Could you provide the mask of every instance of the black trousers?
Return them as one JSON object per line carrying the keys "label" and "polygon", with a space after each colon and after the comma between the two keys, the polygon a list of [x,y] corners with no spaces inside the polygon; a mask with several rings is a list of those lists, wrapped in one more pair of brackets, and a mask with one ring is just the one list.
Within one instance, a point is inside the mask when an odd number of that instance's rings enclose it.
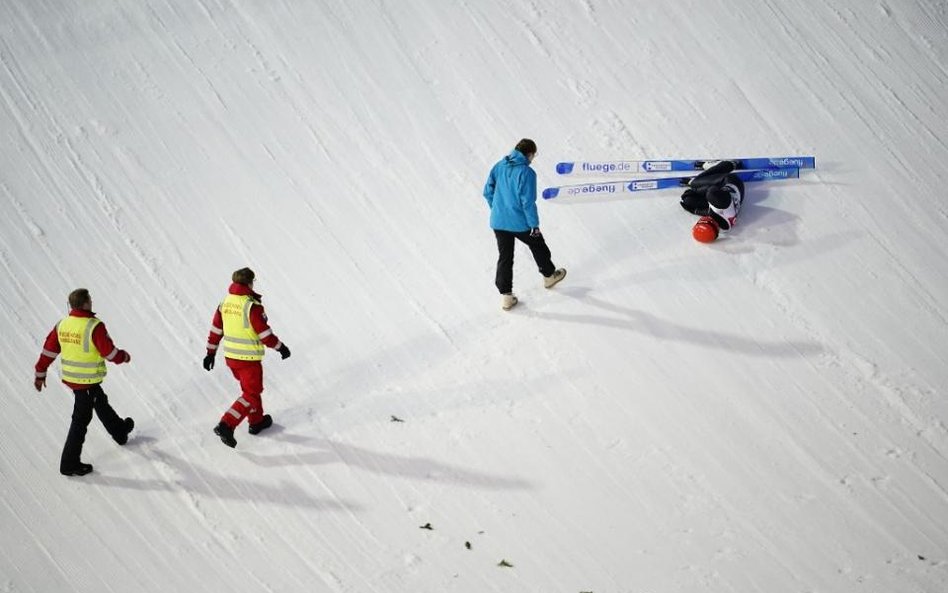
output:
{"label": "black trousers", "polygon": [[542,235],[535,237],[531,236],[529,231],[519,232],[514,232],[499,230],[494,230],[499,254],[496,271],[495,284],[500,293],[504,294],[512,292],[515,239],[519,240],[529,247],[540,272],[544,276],[549,276],[554,273],[555,267],[551,260],[551,253]]}
{"label": "black trousers", "polygon": [[61,470],[66,470],[76,467],[80,462],[80,457],[88,426],[91,421],[94,411],[106,429],[113,438],[122,436],[125,432],[125,426],[124,422],[110,405],[107,396],[99,383],[83,390],[74,390],[75,400],[71,423],[61,458]]}
{"label": "black trousers", "polygon": [[687,211],[700,216],[710,215],[709,202],[721,201],[714,206],[723,209],[728,206],[731,198],[729,193],[714,192],[709,190],[722,188],[726,184],[731,184],[738,188],[739,193],[743,198],[744,192],[744,184],[737,176],[729,174],[734,170],[735,164],[730,161],[723,161],[701,173],[691,180],[688,187],[681,196],[680,204]]}

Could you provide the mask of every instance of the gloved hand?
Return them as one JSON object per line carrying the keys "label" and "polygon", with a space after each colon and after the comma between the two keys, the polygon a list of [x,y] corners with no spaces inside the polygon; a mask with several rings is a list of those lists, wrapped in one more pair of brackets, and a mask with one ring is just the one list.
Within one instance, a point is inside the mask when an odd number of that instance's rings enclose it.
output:
{"label": "gloved hand", "polygon": [[285,344],[281,344],[280,348],[278,350],[281,356],[284,360],[289,357],[290,357],[291,353],[289,349]]}
{"label": "gloved hand", "polygon": [[540,231],[539,227],[537,227],[532,229],[531,228],[530,235],[532,238],[538,238],[542,237],[541,231]]}
{"label": "gloved hand", "polygon": [[203,362],[203,368],[208,371],[210,371],[214,368],[215,360],[215,355],[209,354],[204,357]]}
{"label": "gloved hand", "polygon": [[34,381],[34,386],[37,391],[40,392],[46,384],[46,377],[37,377]]}
{"label": "gloved hand", "polygon": [[129,363],[131,362],[131,358],[130,354],[126,351],[122,351],[122,352],[124,355],[124,361],[125,363]]}

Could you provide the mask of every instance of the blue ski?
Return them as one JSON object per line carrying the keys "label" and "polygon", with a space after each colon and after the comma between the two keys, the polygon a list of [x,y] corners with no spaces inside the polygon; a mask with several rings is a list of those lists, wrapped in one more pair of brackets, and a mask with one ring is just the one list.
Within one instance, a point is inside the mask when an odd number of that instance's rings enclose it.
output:
{"label": "blue ski", "polygon": [[629,161],[585,161],[559,162],[556,166],[557,173],[561,175],[608,175],[638,173],[702,170],[705,164],[725,160],[738,161],[738,168],[743,170],[793,167],[805,169],[815,168],[815,156],[788,156],[786,157],[758,157],[692,160],[673,159]]}
{"label": "blue ski", "polygon": [[[673,188],[687,187],[690,181],[695,178],[698,174],[692,175],[623,181],[580,184],[546,188],[542,193],[542,197],[547,200],[555,198],[561,195],[569,196],[578,195],[604,195]],[[733,173],[744,182],[751,182],[797,178],[799,177],[799,169],[795,167],[749,170],[740,171]]]}

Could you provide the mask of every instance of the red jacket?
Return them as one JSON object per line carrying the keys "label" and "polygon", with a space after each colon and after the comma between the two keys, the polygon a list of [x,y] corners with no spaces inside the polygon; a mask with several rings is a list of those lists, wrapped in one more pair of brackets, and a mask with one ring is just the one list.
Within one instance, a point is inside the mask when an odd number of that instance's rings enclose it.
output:
{"label": "red jacket", "polygon": [[[130,357],[126,351],[117,348],[109,335],[104,323],[101,322],[95,326],[91,335],[92,341],[100,355],[106,360],[115,364],[121,364],[129,361]],[[35,366],[36,378],[45,378],[49,367],[62,351],[59,341],[57,324],[46,338],[42,352]],[[93,312],[79,309],[72,309],[69,315],[73,317],[91,318],[96,316]],[[66,386],[73,390],[89,389],[90,385],[81,385],[62,381]]]}
{"label": "red jacket", "polygon": [[[269,348],[278,349],[283,345],[269,326],[266,314],[263,305],[255,302],[250,309],[249,315],[251,326],[260,337],[261,342]],[[219,344],[223,337],[223,322],[219,306],[215,311],[207,343],[207,354],[216,355]],[[229,294],[247,296],[251,296],[258,301],[262,299],[261,295],[254,292],[248,286],[236,283],[232,283],[229,288]],[[226,358],[227,365],[232,368],[239,368],[252,365],[259,365],[262,361],[248,361]]]}

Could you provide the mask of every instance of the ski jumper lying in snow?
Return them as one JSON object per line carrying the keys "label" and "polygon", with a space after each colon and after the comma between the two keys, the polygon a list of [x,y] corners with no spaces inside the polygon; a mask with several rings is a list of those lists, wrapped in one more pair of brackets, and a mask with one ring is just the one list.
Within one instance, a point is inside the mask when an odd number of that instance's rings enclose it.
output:
{"label": "ski jumper lying in snow", "polygon": [[722,233],[727,233],[735,224],[744,196],[744,183],[736,176],[732,174],[736,164],[731,161],[721,161],[707,169],[690,181],[688,189],[682,194],[680,204],[685,210],[701,217],[694,226],[692,232],[696,240],[707,243],[713,242]]}

